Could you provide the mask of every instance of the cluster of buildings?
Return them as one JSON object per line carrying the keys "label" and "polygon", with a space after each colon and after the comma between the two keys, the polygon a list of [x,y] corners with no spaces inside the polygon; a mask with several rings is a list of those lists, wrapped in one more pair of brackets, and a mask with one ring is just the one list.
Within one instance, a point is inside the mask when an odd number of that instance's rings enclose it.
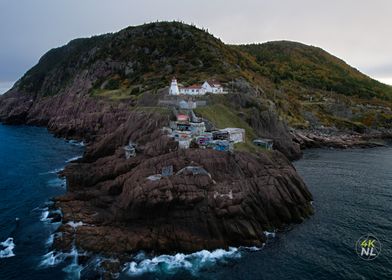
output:
{"label": "cluster of buildings", "polygon": [[173,78],[171,82],[171,83],[169,91],[169,95],[205,95],[206,93],[219,94],[223,94],[227,93],[219,82],[215,80],[208,80],[206,81],[202,84],[195,84],[187,87],[181,86],[183,85],[178,84],[176,78]]}
{"label": "cluster of buildings", "polygon": [[212,131],[206,131],[205,123],[193,115],[191,117],[185,114],[177,114],[177,120],[170,123],[170,127],[167,132],[172,137],[179,143],[179,148],[186,149],[190,147],[193,143],[196,147],[203,148],[208,148],[220,151],[229,151],[233,149],[233,143],[245,142],[245,130],[241,128],[228,128]]}

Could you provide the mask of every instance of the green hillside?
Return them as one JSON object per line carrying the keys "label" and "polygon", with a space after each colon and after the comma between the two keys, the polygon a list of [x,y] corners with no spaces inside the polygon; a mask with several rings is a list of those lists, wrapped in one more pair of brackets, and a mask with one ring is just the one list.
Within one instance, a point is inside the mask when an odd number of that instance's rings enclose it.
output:
{"label": "green hillside", "polygon": [[[174,75],[182,84],[188,85],[212,78],[220,80],[226,88],[237,94],[251,96],[253,98],[241,98],[248,101],[239,106],[233,101],[229,107],[236,113],[244,111],[273,110],[292,127],[308,127],[331,126],[361,130],[365,127],[391,127],[392,87],[380,83],[366,76],[339,59],[318,48],[297,43],[284,41],[247,45],[228,45],[204,30],[178,22],[156,22],[133,27],[129,27],[115,33],[74,40],[64,46],[51,50],[40,59],[39,63],[27,72],[16,85],[20,91],[36,96],[43,97],[64,93],[71,93],[85,95],[114,102],[127,102],[133,106],[153,107]],[[244,121],[251,123],[251,113],[243,115]],[[213,107],[216,100],[212,100]]]}
{"label": "green hillside", "polygon": [[370,98],[377,97],[388,100],[392,100],[392,87],[383,84],[363,74],[350,66],[340,59],[328,53],[320,48],[305,45],[300,43],[285,41],[279,41],[260,44],[241,45],[240,49],[247,52],[256,58],[257,63],[261,66],[263,74],[267,76],[275,82],[279,84],[283,81],[294,81],[312,88],[335,92],[350,96],[358,96],[364,98]]}

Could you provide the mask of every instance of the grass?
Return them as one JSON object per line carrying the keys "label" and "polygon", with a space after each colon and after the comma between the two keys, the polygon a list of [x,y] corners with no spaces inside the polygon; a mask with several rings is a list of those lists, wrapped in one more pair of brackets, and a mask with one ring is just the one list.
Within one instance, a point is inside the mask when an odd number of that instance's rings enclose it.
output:
{"label": "grass", "polygon": [[171,110],[167,107],[152,107],[142,106],[138,106],[131,109],[134,111],[138,111],[152,113],[157,113],[163,115],[167,115],[168,117],[171,113]]}
{"label": "grass", "polygon": [[130,88],[121,88],[119,89],[112,90],[98,89],[94,90],[91,95],[94,97],[99,97],[113,101],[129,100],[136,99],[137,99],[137,96],[131,94],[132,89]]}

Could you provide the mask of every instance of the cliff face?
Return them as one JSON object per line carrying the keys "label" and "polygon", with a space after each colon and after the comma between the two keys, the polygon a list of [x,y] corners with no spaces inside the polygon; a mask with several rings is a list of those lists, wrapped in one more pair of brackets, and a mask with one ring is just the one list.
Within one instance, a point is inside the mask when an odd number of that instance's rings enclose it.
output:
{"label": "cliff face", "polygon": [[[58,199],[57,206],[64,212],[63,225],[60,229],[64,234],[55,240],[55,247],[69,250],[73,239],[79,248],[94,252],[122,255],[140,250],[160,252],[189,252],[204,249],[226,248],[230,246],[253,245],[261,245],[264,240],[263,231],[280,228],[287,224],[300,222],[312,213],[311,195],[291,164],[280,152],[263,153],[254,155],[245,152],[227,153],[200,149],[178,150],[176,143],[162,133],[160,127],[165,120],[155,115],[146,116],[135,112],[126,123],[88,148],[84,159],[67,167],[64,172],[67,179],[69,192]],[[124,156],[123,146],[129,139],[138,144],[136,157],[126,160]],[[150,177],[162,172],[163,167],[172,166],[173,174],[166,177]],[[67,223],[72,221],[85,223],[75,229]]]}
{"label": "cliff face", "polygon": [[[192,252],[204,249],[227,248],[231,246],[260,246],[266,241],[263,232],[283,228],[289,224],[301,222],[312,214],[311,194],[287,158],[298,158],[301,154],[298,144],[294,143],[287,127],[276,113],[268,100],[260,99],[257,88],[242,76],[250,74],[240,69],[255,66],[249,58],[238,62],[239,51],[226,48],[224,44],[210,35],[190,27],[168,26],[130,28],[113,35],[74,41],[64,47],[50,51],[5,95],[0,96],[0,122],[8,124],[23,124],[45,126],[56,136],[83,140],[88,144],[83,158],[67,165],[61,175],[67,179],[67,192],[56,199],[49,217],[61,224],[55,235],[52,250],[68,252],[73,249],[119,258],[118,266],[107,268],[112,272],[119,272],[121,263],[129,261],[133,253],[143,250],[155,254],[181,252]],[[230,114],[224,123],[225,127],[243,124],[249,128],[250,138],[265,137],[274,139],[277,151],[252,153],[235,151],[230,153],[199,149],[179,150],[176,142],[162,133],[162,127],[168,126],[171,111],[156,105],[166,91],[165,87],[171,76],[180,72],[190,81],[214,77],[230,83],[235,90],[230,95],[205,97],[208,106],[221,105]],[[124,148],[130,141],[137,144],[136,157],[125,159]],[[157,175],[170,166],[174,172],[163,178]],[[155,38],[157,31],[165,40],[151,43],[151,37]],[[196,39],[203,44],[195,49],[189,43]],[[182,55],[173,51],[172,45],[180,46]],[[87,260],[88,256],[82,256],[79,261]]]}
{"label": "cliff face", "polygon": [[[261,245],[264,240],[263,231],[282,227],[287,224],[300,222],[312,213],[311,195],[289,161],[279,152],[251,154],[246,152],[227,153],[201,149],[178,150],[177,143],[163,134],[162,127],[168,124],[168,116],[164,114],[149,113],[130,102],[110,102],[79,94],[63,93],[49,97],[31,95],[14,91],[0,98],[0,116],[3,122],[45,125],[56,135],[90,140],[84,156],[79,162],[69,164],[63,173],[67,180],[68,191],[65,195],[56,199],[56,207],[63,211],[62,224],[59,230],[63,234],[56,237],[54,247],[59,250],[69,250],[74,242],[78,248],[93,252],[122,256],[140,250],[159,252],[190,251],[245,245]],[[137,156],[126,161],[123,148],[130,140],[137,144]],[[173,166],[173,175],[157,180],[150,180],[151,176],[161,173],[165,166]],[[198,167],[195,175],[190,167]],[[70,222],[79,223],[77,228]]]}
{"label": "cliff face", "polygon": [[23,92],[13,90],[0,97],[0,121],[7,124],[23,124],[45,126],[56,135],[61,137],[83,139],[88,141],[92,140],[97,136],[102,135],[110,131],[117,127],[127,119],[129,114],[129,105],[125,103],[112,104],[104,101],[95,100],[87,96],[70,93],[65,93],[49,97],[39,97]]}

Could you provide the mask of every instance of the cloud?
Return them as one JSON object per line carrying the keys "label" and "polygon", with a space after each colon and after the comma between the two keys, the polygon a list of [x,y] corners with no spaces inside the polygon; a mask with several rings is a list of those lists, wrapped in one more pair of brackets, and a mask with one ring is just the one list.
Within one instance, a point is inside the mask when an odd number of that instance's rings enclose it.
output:
{"label": "cloud", "polygon": [[211,33],[228,43],[239,43],[262,42],[283,39],[297,41],[321,47],[359,69],[371,75],[379,75],[370,68],[382,67],[387,62],[392,61],[392,37],[390,32],[392,1],[386,0],[361,1],[345,0],[316,1],[312,0],[244,0],[240,1],[234,0],[201,0],[197,1],[185,0],[146,0],[142,1],[126,0],[101,1],[97,0],[69,0],[65,1],[51,0],[1,0],[0,5],[0,36],[1,40],[0,57],[0,80],[10,79],[15,80],[38,61],[39,57],[51,48],[60,46],[75,38],[116,31],[130,25],[136,25],[157,20],[181,20],[202,27],[208,28]]}

